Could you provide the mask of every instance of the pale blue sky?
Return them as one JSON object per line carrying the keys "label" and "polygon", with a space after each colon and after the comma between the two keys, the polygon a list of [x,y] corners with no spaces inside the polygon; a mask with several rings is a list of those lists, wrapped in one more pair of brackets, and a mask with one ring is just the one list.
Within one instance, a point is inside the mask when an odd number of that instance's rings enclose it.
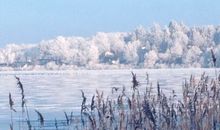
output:
{"label": "pale blue sky", "polygon": [[150,26],[154,23],[158,23],[162,25],[167,25],[172,20],[180,21],[190,26],[206,25],[209,24],[220,25],[220,0],[0,0],[0,47],[1,47],[8,43],[36,43],[42,40],[45,40],[53,38],[59,35],[68,36],[89,36],[93,35],[97,32],[105,32],[128,31],[134,30],[137,26],[142,25],[146,27]]}

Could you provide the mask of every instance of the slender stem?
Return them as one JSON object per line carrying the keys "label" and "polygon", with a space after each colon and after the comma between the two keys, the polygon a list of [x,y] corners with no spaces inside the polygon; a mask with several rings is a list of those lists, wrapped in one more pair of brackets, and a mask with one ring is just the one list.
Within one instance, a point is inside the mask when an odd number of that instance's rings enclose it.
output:
{"label": "slender stem", "polygon": [[13,113],[11,109],[11,126],[13,129]]}
{"label": "slender stem", "polygon": [[28,120],[30,121],[30,119],[27,107],[26,103],[25,102],[25,107]]}

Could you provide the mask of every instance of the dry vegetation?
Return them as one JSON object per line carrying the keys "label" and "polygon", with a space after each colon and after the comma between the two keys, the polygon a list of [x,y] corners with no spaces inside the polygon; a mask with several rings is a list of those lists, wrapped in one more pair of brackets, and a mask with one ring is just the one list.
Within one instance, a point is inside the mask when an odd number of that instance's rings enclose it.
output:
{"label": "dry vegetation", "polygon": [[[131,93],[127,93],[126,89],[131,89],[123,87],[121,88],[112,87],[112,94],[114,98],[107,97],[101,92],[97,90],[93,97],[89,101],[82,90],[82,100],[80,117],[72,113],[69,114],[65,112],[64,113],[66,120],[45,120],[42,114],[36,110],[38,116],[38,120],[30,120],[26,103],[23,86],[19,78],[17,78],[18,84],[21,91],[22,108],[21,115],[22,113],[21,125],[18,127],[22,130],[50,130],[89,130],[154,130],[177,130],[181,129],[186,130],[215,130],[220,128],[220,76],[213,78],[209,78],[204,72],[199,79],[191,76],[189,80],[185,80],[182,87],[182,99],[178,98],[174,90],[173,89],[172,95],[168,96],[162,90],[159,83],[157,83],[157,91],[156,93],[152,91],[152,86],[147,75],[146,90],[139,90],[140,85],[134,73],[132,71],[132,89]],[[11,94],[9,94],[9,101],[11,113],[11,121],[10,128],[13,130],[13,113],[17,111],[13,107],[14,103]],[[213,52],[212,53],[214,67],[216,64],[216,59]],[[140,92],[146,91],[141,95]]]}

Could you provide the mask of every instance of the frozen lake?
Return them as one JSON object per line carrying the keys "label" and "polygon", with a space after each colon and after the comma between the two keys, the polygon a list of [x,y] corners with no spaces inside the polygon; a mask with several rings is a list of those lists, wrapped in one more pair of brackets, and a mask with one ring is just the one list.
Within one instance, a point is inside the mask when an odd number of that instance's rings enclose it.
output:
{"label": "frozen lake", "polygon": [[[63,113],[64,111],[69,112],[73,111],[75,115],[80,111],[80,107],[82,99],[81,96],[81,90],[83,90],[88,98],[88,102],[90,102],[92,95],[95,94],[96,90],[103,91],[105,95],[111,95],[111,87],[119,87],[121,90],[124,85],[127,89],[127,91],[131,90],[132,83],[131,82],[132,79],[131,72],[132,71],[137,74],[137,78],[141,84],[140,88],[145,88],[146,84],[146,71],[149,75],[150,81],[155,89],[158,80],[162,90],[166,93],[171,93],[172,89],[176,91],[178,96],[181,98],[182,84],[185,79],[189,79],[191,74],[192,74],[198,77],[205,71],[211,77],[215,76],[215,72],[214,69],[162,69],[152,70],[143,69],[139,70],[90,70],[68,71],[55,71],[33,72],[0,72],[0,129],[9,129],[10,117],[10,113],[8,101],[8,95],[10,91],[15,104],[15,110],[20,111],[21,101],[20,91],[16,84],[15,75],[19,77],[24,86],[24,91],[28,106],[30,115],[32,119],[37,119],[37,114],[33,111],[36,109],[40,111],[45,117],[45,119],[54,119],[55,117],[58,119],[66,119]],[[15,117],[18,121],[19,115],[15,114]]]}

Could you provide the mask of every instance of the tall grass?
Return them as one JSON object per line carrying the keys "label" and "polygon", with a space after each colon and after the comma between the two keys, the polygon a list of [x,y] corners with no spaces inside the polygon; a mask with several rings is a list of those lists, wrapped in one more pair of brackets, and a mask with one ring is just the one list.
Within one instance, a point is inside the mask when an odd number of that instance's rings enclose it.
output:
{"label": "tall grass", "polygon": [[[122,130],[126,129],[130,130],[134,129],[139,130],[156,130],[163,129],[168,130],[172,129],[175,130],[179,129],[188,130],[188,129],[195,130],[220,129],[220,81],[217,79],[208,77],[204,72],[199,79],[191,76],[189,80],[185,80],[182,86],[182,98],[177,96],[173,89],[171,96],[164,93],[158,81],[155,92],[152,91],[152,84],[139,84],[136,74],[132,72],[131,75],[132,77],[131,88],[122,87],[120,88],[112,88],[113,94],[115,96],[105,96],[104,93],[97,90],[90,100],[86,97],[86,95],[82,90],[81,116],[74,116],[74,113],[69,114],[64,111],[65,120],[45,120],[42,114],[36,110],[38,116],[38,120],[32,120],[28,119],[27,126],[20,129],[37,129],[41,130],[54,129],[59,130],[63,129],[68,130],[76,129],[91,130],[109,129]],[[13,107],[14,103],[12,100],[11,94],[9,94],[9,99],[10,109],[13,113],[15,110]],[[146,89],[140,94],[139,85],[146,85]],[[11,116],[11,127],[13,130],[13,119]],[[39,127],[33,124],[38,121]],[[132,91],[126,91],[126,89],[130,89]],[[21,85],[20,88],[22,90]]]}
{"label": "tall grass", "polygon": [[[199,80],[196,80],[194,76],[191,76],[189,81],[186,80],[183,85],[183,100],[177,100],[174,89],[172,92],[173,96],[169,99],[161,89],[158,81],[157,86],[157,94],[153,93],[151,95],[151,91],[146,91],[144,95],[140,95],[138,87],[140,83],[137,81],[136,74],[132,73],[132,96],[126,95],[125,94],[123,89],[121,93],[118,93],[118,99],[113,99],[103,98],[103,96],[98,96],[97,100],[97,112],[99,116],[99,120],[95,118],[94,119],[98,125],[96,125],[96,129],[104,129],[108,128],[123,129],[220,129],[219,124],[220,114],[220,99],[219,94],[220,90],[219,83],[219,79],[210,79],[204,73]],[[214,67],[216,67],[216,59],[215,55],[213,51],[211,51],[213,63]],[[100,113],[100,109],[106,110],[104,111],[106,112]],[[114,117],[114,120],[109,119],[109,117]],[[150,90],[152,89],[147,87],[146,90]],[[215,68],[215,73],[217,78],[217,73]],[[147,81],[149,82],[148,74],[147,76]],[[108,101],[110,105],[105,105]],[[88,109],[84,109],[85,114]],[[106,113],[111,114],[106,117]],[[112,103],[114,107],[112,110]],[[117,90],[114,87],[113,90]],[[93,128],[95,126],[90,126]]]}
{"label": "tall grass", "polygon": [[[103,95],[105,94],[97,90],[90,100],[87,98],[85,93],[81,90],[82,98],[80,116],[75,116],[72,111],[71,114],[64,112],[65,120],[45,120],[43,114],[36,110],[38,120],[31,120],[29,116],[28,109],[26,102],[23,85],[18,77],[16,77],[18,86],[21,92],[21,96],[22,120],[19,122],[22,122],[21,130],[33,130],[31,129],[40,130],[76,130],[142,130],[211,130],[211,129],[215,130],[220,129],[220,78],[217,78],[217,73],[215,68],[216,78],[211,78],[203,72],[200,78],[195,78],[192,74],[189,80],[184,80],[182,87],[182,96],[178,97],[174,89],[172,90],[171,95],[167,95],[162,88],[159,82],[157,82],[157,86],[152,86],[148,73],[146,75],[146,84],[140,84],[135,73],[131,71],[131,88],[123,86],[124,87],[112,87],[112,96]],[[10,92],[9,95],[9,102],[11,114],[11,120],[10,129],[13,130],[13,112],[17,111],[13,108],[14,103]],[[213,51],[211,51],[214,68],[216,65],[216,58]],[[24,111],[26,111],[26,122],[27,127],[24,126]],[[146,89],[144,90],[140,88],[141,85],[145,85]],[[155,88],[155,93],[151,90]],[[127,91],[128,88],[131,91]]]}

